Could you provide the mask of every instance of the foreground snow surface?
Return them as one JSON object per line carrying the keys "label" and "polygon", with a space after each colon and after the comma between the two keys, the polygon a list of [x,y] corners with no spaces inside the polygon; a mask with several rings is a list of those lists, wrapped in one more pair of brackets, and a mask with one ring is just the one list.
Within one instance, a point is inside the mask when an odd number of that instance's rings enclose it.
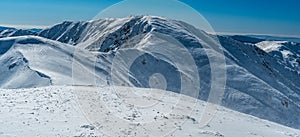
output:
{"label": "foreground snow surface", "polygon": [[203,127],[200,121],[207,103],[182,95],[170,92],[152,89],[144,89],[120,87],[106,87],[102,88],[77,86],[71,87],[50,87],[26,89],[20,89],[8,90],[0,89],[0,136],[63,136],[176,136],[181,137],[185,136],[232,137],[300,137],[300,131],[292,128],[286,127],[264,120],[263,120],[218,106],[211,121]]}

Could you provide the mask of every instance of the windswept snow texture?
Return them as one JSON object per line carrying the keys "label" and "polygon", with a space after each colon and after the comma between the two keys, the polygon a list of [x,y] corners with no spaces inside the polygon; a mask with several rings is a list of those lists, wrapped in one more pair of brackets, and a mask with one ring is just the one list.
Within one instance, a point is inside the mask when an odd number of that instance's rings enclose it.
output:
{"label": "windswept snow texture", "polygon": [[[200,88],[199,99],[207,101],[211,87],[211,77],[213,73],[209,56],[220,56],[220,52],[213,48],[207,43],[208,39],[216,43],[218,38],[224,51],[226,63],[227,76],[225,94],[222,101],[223,106],[248,114],[272,121],[295,128],[300,129],[300,88],[299,57],[299,44],[287,42],[274,44],[279,45],[276,51],[273,47],[274,43],[263,42],[256,45],[242,42],[228,37],[210,35],[184,22],[153,16],[138,16],[136,17],[103,19],[84,22],[64,22],[43,30],[35,36],[12,37],[0,39],[0,55],[1,67],[5,67],[1,71],[5,71],[6,76],[1,77],[1,87],[8,88],[14,88],[53,85],[90,85],[105,86],[113,84],[111,74],[111,66],[114,62],[113,58],[118,52],[118,50],[126,48],[133,48],[140,51],[148,51],[152,49],[166,52],[162,55],[152,54],[145,54],[136,60],[130,67],[130,79],[126,80],[128,77],[123,73],[117,74],[120,81],[125,80],[123,85],[132,85],[140,87],[151,87],[149,80],[153,74],[159,73],[163,75],[168,84],[166,89],[175,92],[180,92],[182,87],[178,76],[182,70],[176,69],[178,65],[164,57],[172,56],[163,45],[184,46],[193,58],[197,67],[200,80]],[[18,81],[17,74],[24,65],[27,71],[33,72],[22,77],[23,84],[13,84],[9,80]],[[18,59],[20,65],[15,66],[13,62],[6,61],[10,59]],[[125,68],[126,64],[115,64],[121,68]],[[28,80],[35,76],[40,80],[32,81]],[[32,86],[24,86],[26,82],[33,82]],[[121,58],[120,63],[127,58]],[[191,75],[183,74],[188,77]],[[166,70],[170,70],[167,74]]]}
{"label": "windswept snow texture", "polygon": [[[200,121],[201,115],[207,103],[190,97],[170,92],[159,90],[141,89],[133,89],[143,94],[147,94],[151,93],[151,96],[140,98],[145,102],[157,102],[154,106],[143,108],[136,107],[131,103],[123,104],[124,107],[121,113],[126,115],[123,117],[119,117],[118,121],[114,121],[113,117],[117,118],[117,113],[106,113],[108,107],[114,107],[114,105],[119,103],[116,94],[111,92],[111,88],[83,87],[47,87],[41,88],[8,90],[0,89],[0,136],[26,136],[30,137],[37,136],[49,136],[53,137],[68,136],[99,136],[103,137],[114,136],[127,136],[138,137],[143,136],[158,137],[162,136],[179,137],[257,137],[299,137],[300,131],[271,122],[259,119],[255,117],[227,109],[223,107],[219,107],[212,121],[204,127],[200,127]],[[127,102],[136,102],[138,99],[132,94],[127,94],[127,91],[134,90],[130,88],[120,87],[113,88],[119,91]],[[90,123],[86,118],[90,120],[89,114],[99,119],[102,118],[106,122],[98,123]],[[84,103],[88,108],[80,108],[78,103]],[[149,123],[145,122],[139,123],[142,118],[150,121]],[[180,103],[174,104],[177,98],[183,101]],[[78,102],[78,94],[80,98],[80,102]],[[130,122],[131,126],[125,126]],[[168,131],[173,131],[166,134],[164,134]],[[165,111],[174,108],[168,112]],[[189,115],[185,112],[191,112]],[[148,127],[151,123],[151,128]],[[101,104],[97,103],[104,102]]]}

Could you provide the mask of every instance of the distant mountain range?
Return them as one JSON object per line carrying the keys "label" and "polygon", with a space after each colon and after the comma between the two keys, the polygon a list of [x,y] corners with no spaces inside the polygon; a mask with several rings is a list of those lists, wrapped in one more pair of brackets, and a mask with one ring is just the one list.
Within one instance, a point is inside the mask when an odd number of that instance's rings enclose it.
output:
{"label": "distant mountain range", "polygon": [[11,30],[14,30],[16,28],[6,27],[0,26],[0,31],[5,30],[9,30],[7,29]]}
{"label": "distant mountain range", "polygon": [[19,36],[32,35],[38,35],[36,34],[42,30],[43,29],[32,28],[34,29],[19,29],[8,27],[4,27],[0,26],[0,38],[7,37]]}
{"label": "distant mountain range", "polygon": [[[233,38],[237,40],[248,42],[258,42],[263,40],[272,41],[286,41],[300,43],[300,37],[295,37],[281,36],[283,37],[277,36],[262,35],[258,35],[250,34],[252,35],[248,34],[250,35],[244,34],[246,35],[225,35],[223,36],[228,36]],[[255,41],[252,41],[253,40]]]}

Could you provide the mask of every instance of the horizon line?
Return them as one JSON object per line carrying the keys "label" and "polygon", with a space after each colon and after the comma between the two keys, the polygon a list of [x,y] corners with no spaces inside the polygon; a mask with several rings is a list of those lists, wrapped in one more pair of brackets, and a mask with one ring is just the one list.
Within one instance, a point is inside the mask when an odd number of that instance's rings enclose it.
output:
{"label": "horizon line", "polygon": [[269,36],[278,37],[293,38],[300,38],[300,35],[280,34],[264,33],[256,33],[244,32],[246,33],[242,32],[206,32],[210,34],[221,35],[242,35],[249,36],[253,35],[262,36]]}
{"label": "horizon line", "polygon": [[17,24],[0,24],[0,26],[5,27],[9,27],[19,29],[44,29],[51,26],[52,25],[46,26],[48,25],[31,25]]}
{"label": "horizon line", "polygon": [[[246,33],[240,32],[208,32],[206,33],[217,35],[250,35],[267,36],[281,37],[296,38],[300,38],[300,35],[295,35],[283,34],[279,34],[263,33],[254,33],[244,32]],[[9,27],[19,29],[44,29],[52,26],[54,25],[32,25],[16,24],[0,24],[0,26],[5,27]]]}

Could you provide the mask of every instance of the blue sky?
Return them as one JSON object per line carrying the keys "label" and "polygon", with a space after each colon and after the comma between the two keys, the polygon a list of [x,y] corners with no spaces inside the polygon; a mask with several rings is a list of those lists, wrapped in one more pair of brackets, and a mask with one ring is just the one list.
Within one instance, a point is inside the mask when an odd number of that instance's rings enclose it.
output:
{"label": "blue sky", "polygon": [[[244,33],[272,34],[289,35],[296,35],[300,36],[300,16],[299,12],[300,0],[287,0],[283,1],[279,0],[206,0],[179,0],[184,3],[185,3],[193,8],[203,15],[217,32]],[[121,0],[0,0],[0,25],[11,25],[20,27],[33,26],[46,26],[55,24],[65,20],[90,20],[102,10],[120,1]],[[168,0],[160,0],[164,2]],[[181,13],[175,13],[174,15],[179,14]]]}

